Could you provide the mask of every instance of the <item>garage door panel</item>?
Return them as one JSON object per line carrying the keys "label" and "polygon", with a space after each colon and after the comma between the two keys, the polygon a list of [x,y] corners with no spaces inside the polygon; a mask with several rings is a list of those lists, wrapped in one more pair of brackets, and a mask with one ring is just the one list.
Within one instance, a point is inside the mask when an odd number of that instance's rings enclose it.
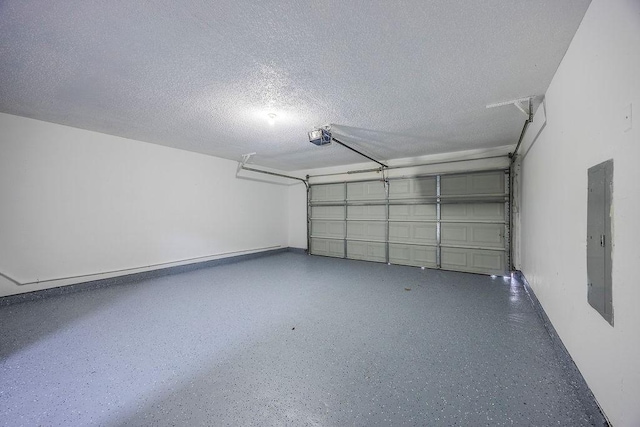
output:
{"label": "garage door panel", "polygon": [[313,206],[311,209],[311,217],[319,219],[344,219],[344,206]]}
{"label": "garage door panel", "polygon": [[494,248],[505,248],[504,235],[504,224],[476,223],[443,223],[441,226],[441,245],[452,245]]}
{"label": "garage door panel", "polygon": [[351,201],[364,200],[382,200],[386,199],[386,194],[383,182],[379,181],[372,181],[370,182],[355,182],[347,184],[347,199]]}
{"label": "garage door panel", "polygon": [[441,268],[450,270],[472,272],[486,274],[504,275],[506,271],[506,256],[504,251],[480,250],[475,249],[453,248],[441,247]]}
{"label": "garage door panel", "polygon": [[501,194],[505,193],[505,174],[502,170],[497,172],[491,172],[476,174],[469,177],[469,181],[470,194],[484,193]]}
{"label": "garage door panel", "polygon": [[344,258],[344,240],[331,240],[316,238],[311,238],[311,253],[315,255],[319,255]]}
{"label": "garage door panel", "polygon": [[351,241],[347,241],[347,258],[380,262],[386,262],[386,243]]}
{"label": "garage door panel", "polygon": [[397,242],[419,243],[428,244],[437,244],[437,225],[434,223],[398,222],[393,222],[389,224],[389,240]]}
{"label": "garage door panel", "polygon": [[422,178],[412,178],[393,180],[389,180],[389,199],[413,199],[427,197],[435,197],[437,193],[436,177],[424,177]]}
{"label": "garage door panel", "polygon": [[471,226],[472,232],[472,242],[479,245],[500,248],[504,248],[503,229],[503,225],[477,224]]}
{"label": "garage door panel", "polygon": [[347,237],[352,239],[373,240],[380,240],[384,241],[386,238],[386,222],[375,222],[353,221],[349,221],[347,229]]}
{"label": "garage door panel", "polygon": [[456,203],[454,204],[443,204],[441,207],[441,217],[443,221],[447,220],[490,221],[504,222],[505,218],[505,207],[504,203]]}
{"label": "garage door panel", "polygon": [[437,248],[433,246],[428,246],[406,245],[389,243],[389,262],[395,264],[404,265],[408,265],[433,268],[437,267]]}
{"label": "garage door panel", "polygon": [[374,206],[347,206],[347,215],[348,219],[358,219],[381,220],[386,220],[386,205],[376,205]]}
{"label": "garage door panel", "polygon": [[486,172],[455,175],[445,175],[441,177],[441,195],[445,196],[456,195],[501,194],[505,194],[505,175],[503,171]]}
{"label": "garage door panel", "polygon": [[333,184],[315,185],[311,186],[311,200],[316,202],[327,201],[345,201],[345,185],[341,183],[339,184]]}
{"label": "garage door panel", "polygon": [[499,170],[424,177],[390,179],[388,193],[381,181],[372,181],[314,185],[311,190],[310,251],[316,254],[398,264],[489,274],[504,274],[508,266],[508,211],[505,201],[508,195],[505,171]]}
{"label": "garage door panel", "polygon": [[437,220],[437,210],[435,204],[427,204],[425,205],[389,205],[389,216],[390,220]]}
{"label": "garage door panel", "polygon": [[345,238],[345,225],[344,221],[336,221],[314,220],[311,226],[311,236],[317,237]]}

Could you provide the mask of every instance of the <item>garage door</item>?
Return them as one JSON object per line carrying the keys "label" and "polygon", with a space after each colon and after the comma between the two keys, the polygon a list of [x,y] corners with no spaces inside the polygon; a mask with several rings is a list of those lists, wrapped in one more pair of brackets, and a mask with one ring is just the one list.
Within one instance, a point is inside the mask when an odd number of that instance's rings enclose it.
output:
{"label": "garage door", "polygon": [[388,186],[382,181],[370,181],[312,185],[310,191],[309,208],[310,254],[468,272],[502,275],[507,273],[509,266],[509,237],[508,172],[503,170],[483,172],[447,174],[409,178],[388,179]]}

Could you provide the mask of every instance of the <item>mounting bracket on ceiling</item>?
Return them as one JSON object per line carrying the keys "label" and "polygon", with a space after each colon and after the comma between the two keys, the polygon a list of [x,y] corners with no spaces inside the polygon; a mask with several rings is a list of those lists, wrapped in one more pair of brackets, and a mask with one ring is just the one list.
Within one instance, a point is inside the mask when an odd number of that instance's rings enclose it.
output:
{"label": "mounting bracket on ceiling", "polygon": [[249,162],[252,156],[256,155],[256,152],[252,152],[252,153],[243,154],[242,156],[242,160],[239,162],[238,163],[237,172],[236,170],[236,175],[243,169],[245,164]]}
{"label": "mounting bracket on ceiling", "polygon": [[252,153],[243,154],[242,157],[242,163],[243,165],[247,163],[251,158],[252,156],[256,155],[256,152],[252,152]]}
{"label": "mounting bracket on ceiling", "polygon": [[507,101],[491,104],[486,105],[486,109],[509,105],[513,105],[526,116],[528,121],[531,122],[533,121],[533,109],[532,102],[535,96],[530,96],[528,97],[520,98],[513,100]]}
{"label": "mounting bracket on ceiling", "polygon": [[329,145],[332,141],[380,165],[384,169],[388,168],[387,165],[355,149],[349,146],[335,138],[331,132],[331,125],[326,125],[315,129],[308,133],[309,141],[315,145],[320,146]]}

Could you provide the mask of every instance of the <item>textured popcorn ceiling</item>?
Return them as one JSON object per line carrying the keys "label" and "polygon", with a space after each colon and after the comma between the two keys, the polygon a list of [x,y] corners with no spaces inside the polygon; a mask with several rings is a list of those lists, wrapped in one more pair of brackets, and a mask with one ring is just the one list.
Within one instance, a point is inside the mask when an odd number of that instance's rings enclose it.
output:
{"label": "textured popcorn ceiling", "polygon": [[[587,8],[589,0],[341,1],[150,0],[145,2],[126,0],[5,0],[0,2],[0,111],[9,113],[237,160],[245,153],[256,152],[254,163],[287,171],[360,162],[364,159],[339,146],[317,148],[308,142],[306,134],[313,126],[334,123],[336,136],[375,157],[383,160],[515,144],[525,117],[512,106],[486,110],[487,104],[545,92]],[[268,112],[277,113],[274,126],[268,123]]]}

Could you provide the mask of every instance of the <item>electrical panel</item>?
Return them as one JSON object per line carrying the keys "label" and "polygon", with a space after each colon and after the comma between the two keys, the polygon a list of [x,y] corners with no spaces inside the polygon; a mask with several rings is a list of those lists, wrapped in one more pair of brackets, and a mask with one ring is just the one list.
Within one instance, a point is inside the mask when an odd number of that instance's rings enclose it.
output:
{"label": "electrical panel", "polygon": [[612,243],[611,222],[613,187],[613,160],[609,160],[588,169],[587,237],[587,265],[588,287],[588,303],[601,314],[603,318],[613,325],[612,269]]}

